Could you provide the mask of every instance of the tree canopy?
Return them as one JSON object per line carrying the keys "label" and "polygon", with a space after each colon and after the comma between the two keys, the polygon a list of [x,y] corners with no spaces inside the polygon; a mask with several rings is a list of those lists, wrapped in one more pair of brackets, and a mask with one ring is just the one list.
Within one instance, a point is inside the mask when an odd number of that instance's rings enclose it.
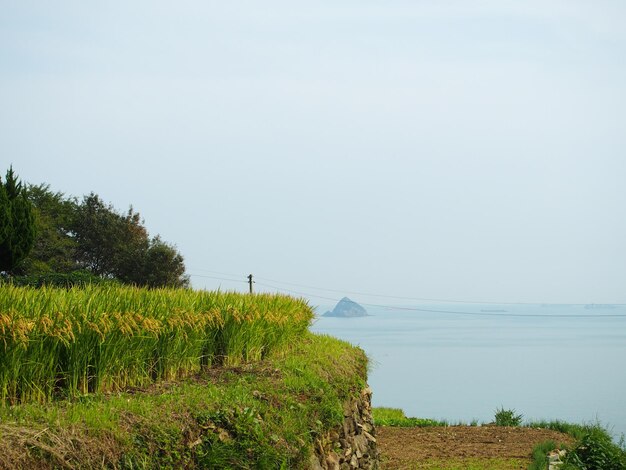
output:
{"label": "tree canopy", "polygon": [[17,178],[11,166],[7,172],[4,183],[0,177],[0,271],[9,273],[13,272],[23,259],[27,257],[33,247],[36,235],[35,220],[31,203],[26,197],[22,183]]}
{"label": "tree canopy", "polygon": [[31,253],[21,264],[18,270],[18,274],[49,274],[58,273],[65,274],[79,269],[76,260],[76,240],[69,234],[76,207],[76,200],[68,198],[62,193],[51,191],[48,185],[42,184],[40,185],[26,185],[25,190],[25,196],[32,203],[37,231],[37,236]]}
{"label": "tree canopy", "polygon": [[[80,200],[51,190],[47,184],[27,185],[24,192],[28,201],[33,205],[34,218],[38,233],[32,252],[19,266],[18,274],[46,279],[57,279],[56,274],[84,273],[102,279],[114,280],[122,283],[153,287],[187,287],[190,281],[185,274],[184,259],[174,246],[165,242],[158,236],[150,237],[141,217],[132,207],[125,213],[118,212],[111,204],[106,204],[95,192],[85,196]],[[84,274],[79,274],[76,279],[85,279]]]}

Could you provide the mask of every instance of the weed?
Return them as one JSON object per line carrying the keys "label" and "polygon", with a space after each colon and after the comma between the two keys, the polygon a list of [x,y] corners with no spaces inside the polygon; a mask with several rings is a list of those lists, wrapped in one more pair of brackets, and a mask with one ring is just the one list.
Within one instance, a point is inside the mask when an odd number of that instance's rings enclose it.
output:
{"label": "weed", "polygon": [[[615,444],[607,430],[600,423],[590,424],[572,424],[559,421],[532,423],[529,426],[556,430],[570,435],[576,439],[576,444],[569,448],[561,468],[563,470],[626,470],[626,450],[621,443]],[[536,446],[533,452],[533,463],[529,470],[546,469],[546,456],[548,452],[561,447],[553,442],[545,442]]]}
{"label": "weed", "polygon": [[531,464],[528,468],[528,470],[546,470],[547,464],[547,457],[548,453],[558,448],[558,446],[553,440],[548,440],[538,444],[533,448],[532,455],[533,460]]}
{"label": "weed", "polygon": [[495,424],[498,426],[509,426],[511,427],[520,426],[522,422],[523,416],[522,414],[517,415],[514,409],[505,410],[501,405],[500,409],[497,409],[495,413]]}
{"label": "weed", "polygon": [[576,468],[583,469],[622,470],[626,470],[626,451],[612,441],[611,437],[606,430],[599,426],[592,426],[572,450],[566,455],[565,463],[571,465]]}

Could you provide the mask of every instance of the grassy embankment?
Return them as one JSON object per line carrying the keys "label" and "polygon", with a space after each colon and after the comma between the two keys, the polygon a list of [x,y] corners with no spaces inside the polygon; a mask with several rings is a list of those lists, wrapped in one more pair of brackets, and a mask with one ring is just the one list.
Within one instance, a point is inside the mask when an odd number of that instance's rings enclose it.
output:
{"label": "grassy embankment", "polygon": [[314,313],[304,301],[282,296],[199,292],[183,290],[147,290],[118,287],[94,287],[83,289],[32,289],[1,286],[0,295],[0,468],[196,468],[301,468],[310,457],[313,440],[343,421],[343,402],[365,384],[367,358],[361,351],[341,341],[307,332]]}

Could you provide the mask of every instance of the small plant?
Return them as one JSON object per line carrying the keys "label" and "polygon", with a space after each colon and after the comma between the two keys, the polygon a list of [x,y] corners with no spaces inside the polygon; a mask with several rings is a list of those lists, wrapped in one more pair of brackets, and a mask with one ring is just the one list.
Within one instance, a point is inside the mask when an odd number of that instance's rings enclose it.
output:
{"label": "small plant", "polygon": [[508,426],[513,427],[521,425],[523,416],[522,414],[517,415],[514,409],[506,410],[501,406],[495,413],[495,424],[498,426]]}
{"label": "small plant", "polygon": [[561,448],[559,444],[552,440],[548,440],[542,442],[538,444],[533,448],[532,455],[533,460],[531,464],[528,468],[528,470],[546,470],[546,462],[548,458],[548,454],[555,449]]}
{"label": "small plant", "polygon": [[622,470],[626,469],[626,451],[612,441],[610,434],[603,428],[599,424],[588,428],[586,435],[578,442],[576,447],[568,454],[565,462],[576,468],[587,469],[618,470]]}
{"label": "small plant", "polygon": [[533,454],[534,461],[528,470],[545,470],[546,466],[545,462],[549,451],[559,448],[563,448],[568,451],[559,470],[626,470],[626,449],[622,438],[616,444],[607,429],[598,422],[594,424],[573,424],[559,421],[529,423],[527,427],[550,429],[568,434],[577,441],[573,446],[561,443],[547,442],[542,443],[535,447]]}

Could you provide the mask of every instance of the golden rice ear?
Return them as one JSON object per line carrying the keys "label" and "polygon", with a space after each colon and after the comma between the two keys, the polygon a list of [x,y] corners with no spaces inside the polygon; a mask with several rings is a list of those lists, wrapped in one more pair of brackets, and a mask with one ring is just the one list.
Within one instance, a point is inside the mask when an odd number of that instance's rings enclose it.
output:
{"label": "golden rice ear", "polygon": [[4,374],[0,374],[1,404],[32,400],[48,400],[64,386],[63,394],[70,396],[95,391],[114,391],[127,386],[142,386],[155,380],[183,377],[209,366],[213,360],[228,365],[260,360],[268,352],[288,348],[297,336],[303,334],[313,316],[311,308],[302,300],[280,295],[264,294],[255,295],[168,289],[151,290],[117,286],[91,286],[66,290],[53,288],[35,289],[0,286],[0,347]]}

